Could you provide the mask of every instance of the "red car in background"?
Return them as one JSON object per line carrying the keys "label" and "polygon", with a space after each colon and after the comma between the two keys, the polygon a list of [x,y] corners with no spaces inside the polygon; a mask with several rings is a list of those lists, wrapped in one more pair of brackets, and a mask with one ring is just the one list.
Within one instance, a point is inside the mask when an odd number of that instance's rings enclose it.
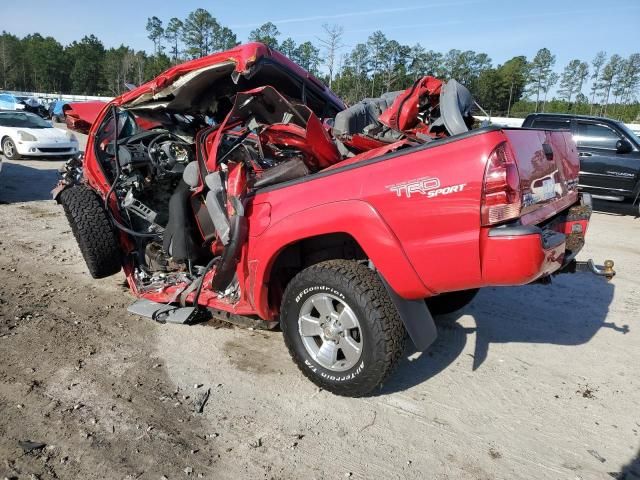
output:
{"label": "red car in background", "polygon": [[[92,125],[84,159],[71,162],[54,195],[63,206],[90,271],[96,279],[124,271],[132,291],[139,299],[129,310],[165,322],[190,323],[208,315],[239,324],[282,329],[288,349],[302,372],[319,386],[340,395],[365,396],[384,381],[402,354],[406,332],[421,351],[437,337],[432,315],[463,308],[481,287],[527,284],[571,268],[583,244],[591,212],[589,196],[577,193],[579,161],[570,133],[488,127],[473,129],[473,100],[466,89],[454,81],[444,83],[430,76],[419,80],[406,91],[389,93],[347,108],[325,85],[281,54],[255,42],[179,65],[103,107]],[[541,180],[544,189],[531,185]]]}
{"label": "red car in background", "polygon": [[63,105],[62,109],[67,127],[71,130],[77,131],[86,135],[100,112],[107,103],[100,101],[90,101],[88,102],[77,102],[67,103]]}

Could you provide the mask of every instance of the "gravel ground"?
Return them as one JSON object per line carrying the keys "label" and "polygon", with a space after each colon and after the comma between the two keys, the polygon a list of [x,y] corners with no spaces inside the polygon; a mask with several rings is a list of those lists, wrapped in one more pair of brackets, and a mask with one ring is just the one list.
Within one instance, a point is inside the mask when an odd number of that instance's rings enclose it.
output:
{"label": "gravel ground", "polygon": [[[637,234],[640,220],[618,214],[595,213],[582,258],[615,259],[618,276],[610,283],[589,274],[562,275],[551,285],[485,289],[468,308],[440,320],[438,341],[425,353],[406,352],[406,357],[379,395],[363,399],[337,398],[306,381],[289,360],[280,333],[226,328],[211,324],[192,326],[161,325],[127,314],[126,307],[132,300],[120,275],[98,281],[90,279],[61,208],[48,198],[61,161],[5,161],[0,188],[0,478],[39,479],[311,478],[562,479],[640,478],[640,381],[637,374],[640,363],[640,248]],[[202,414],[193,411],[206,391],[211,392]]]}

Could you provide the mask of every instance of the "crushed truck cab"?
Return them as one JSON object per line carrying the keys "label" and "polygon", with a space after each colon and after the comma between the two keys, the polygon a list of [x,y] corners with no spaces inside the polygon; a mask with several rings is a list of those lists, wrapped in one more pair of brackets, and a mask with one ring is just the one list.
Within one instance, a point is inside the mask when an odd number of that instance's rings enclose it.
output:
{"label": "crushed truck cab", "polygon": [[278,52],[254,43],[182,64],[102,107],[91,125],[85,156],[70,161],[54,196],[62,204],[91,274],[98,279],[123,270],[133,293],[139,299],[130,310],[160,322],[191,323],[212,316],[240,325],[266,328],[281,327],[290,353],[303,374],[321,387],[340,395],[366,395],[385,380],[402,353],[406,331],[419,349],[426,349],[437,336],[431,314],[456,310],[470,301],[480,287],[543,282],[562,270],[572,270],[584,242],[591,211],[589,196],[577,193],[579,163],[575,145],[569,133],[492,127],[476,128],[471,114],[475,103],[468,90],[454,80],[445,83],[431,76],[417,80],[412,87],[348,107],[324,85]]}

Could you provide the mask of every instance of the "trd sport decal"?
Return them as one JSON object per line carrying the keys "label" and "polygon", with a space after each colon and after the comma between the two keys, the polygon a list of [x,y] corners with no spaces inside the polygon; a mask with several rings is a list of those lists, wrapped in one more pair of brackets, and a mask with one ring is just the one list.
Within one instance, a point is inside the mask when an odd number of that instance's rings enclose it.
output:
{"label": "trd sport decal", "polygon": [[386,186],[386,188],[393,192],[399,197],[406,196],[406,198],[411,198],[412,194],[418,193],[422,195],[426,195],[429,198],[433,198],[441,195],[445,195],[458,192],[462,192],[466,185],[467,184],[459,184],[440,188],[440,182],[438,178],[430,177],[425,177],[398,183],[398,184]]}

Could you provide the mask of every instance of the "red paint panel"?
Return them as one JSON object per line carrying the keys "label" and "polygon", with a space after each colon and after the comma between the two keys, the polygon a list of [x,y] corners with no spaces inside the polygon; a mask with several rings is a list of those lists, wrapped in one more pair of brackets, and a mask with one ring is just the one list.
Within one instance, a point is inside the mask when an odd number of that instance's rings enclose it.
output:
{"label": "red paint panel", "polygon": [[488,237],[486,229],[482,235],[482,281],[487,285],[505,286],[514,285],[523,285],[531,282],[546,274],[552,273],[561,266],[564,258],[565,244],[563,243],[556,247],[547,250],[543,249],[541,236],[537,234],[520,236],[498,237]]}

